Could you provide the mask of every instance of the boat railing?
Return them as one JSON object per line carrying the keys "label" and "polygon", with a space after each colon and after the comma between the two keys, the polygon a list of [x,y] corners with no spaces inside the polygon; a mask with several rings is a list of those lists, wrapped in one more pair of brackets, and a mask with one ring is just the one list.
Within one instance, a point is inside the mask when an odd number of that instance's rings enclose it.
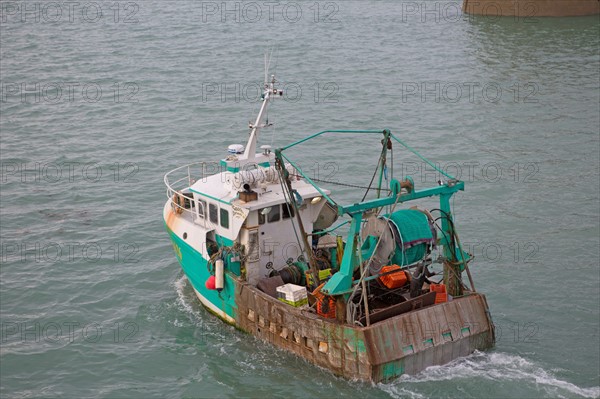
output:
{"label": "boat railing", "polygon": [[216,173],[214,169],[214,163],[206,162],[195,162],[174,169],[165,174],[164,181],[167,189],[166,193],[172,208],[176,213],[189,218],[196,223],[202,225],[205,229],[210,227],[211,223],[207,223],[207,213],[204,202],[195,200],[187,195],[191,194],[190,187],[197,181],[208,177]]}

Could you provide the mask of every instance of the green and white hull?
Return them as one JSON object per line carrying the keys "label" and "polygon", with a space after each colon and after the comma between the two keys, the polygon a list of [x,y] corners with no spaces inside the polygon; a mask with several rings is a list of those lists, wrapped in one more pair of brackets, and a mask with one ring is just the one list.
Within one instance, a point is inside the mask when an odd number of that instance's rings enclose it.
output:
{"label": "green and white hull", "polygon": [[207,255],[201,254],[202,246],[193,247],[191,243],[187,242],[187,237],[183,240],[183,234],[192,231],[194,226],[169,215],[174,213],[169,201],[165,206],[165,221],[167,230],[171,239],[173,248],[179,262],[188,280],[191,284],[197,296],[205,307],[210,311],[224,320],[230,323],[235,323],[236,309],[234,293],[236,283],[229,273],[225,273],[225,289],[220,293],[215,290],[210,290],[205,287],[205,283],[211,275],[208,268],[208,262]]}

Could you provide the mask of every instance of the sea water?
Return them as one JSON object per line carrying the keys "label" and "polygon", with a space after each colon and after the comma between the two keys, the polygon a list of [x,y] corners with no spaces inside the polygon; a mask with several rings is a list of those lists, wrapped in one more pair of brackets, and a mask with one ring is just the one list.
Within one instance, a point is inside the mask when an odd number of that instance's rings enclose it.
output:
{"label": "sea water", "polygon": [[[1,397],[372,397],[417,398],[440,397],[600,397],[599,364],[599,18],[477,17],[460,14],[460,1],[372,1],[251,2],[137,1],[85,3],[1,2],[0,48],[1,62],[1,299]],[[268,117],[274,127],[262,131],[259,144],[280,146],[325,129],[389,129],[444,170],[466,182],[466,190],[456,195],[452,205],[463,246],[476,256],[471,266],[476,288],[487,295],[497,334],[496,347],[383,385],[347,381],[222,323],[200,306],[178,264],[161,217],[166,194],[162,175],[175,167],[194,161],[214,161],[226,156],[229,144],[246,143],[249,119],[255,118],[264,71],[264,51],[273,48],[270,69],[285,94],[271,105]],[[289,153],[311,177],[342,184],[368,185],[380,150],[380,138],[326,136]],[[438,183],[439,173],[395,144],[393,177],[412,176],[418,189]],[[341,204],[361,199],[363,189],[323,183]]]}

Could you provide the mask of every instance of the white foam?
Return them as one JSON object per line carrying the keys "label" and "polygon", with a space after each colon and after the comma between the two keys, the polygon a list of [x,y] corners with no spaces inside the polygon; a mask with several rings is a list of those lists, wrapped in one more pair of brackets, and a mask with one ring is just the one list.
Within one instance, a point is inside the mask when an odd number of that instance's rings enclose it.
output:
{"label": "white foam", "polygon": [[187,277],[183,273],[180,278],[177,279],[174,283],[175,288],[177,293],[177,303],[182,307],[184,311],[196,317],[200,317],[200,314],[196,311],[193,308],[190,304],[189,298],[186,298],[185,290],[189,283]]}
{"label": "white foam", "polygon": [[458,383],[463,379],[470,379],[479,378],[494,381],[511,382],[518,381],[531,385],[531,389],[541,391],[540,395],[563,396],[573,396],[573,394],[586,398],[598,398],[600,394],[600,387],[583,388],[569,382],[556,378],[553,374],[521,356],[498,352],[488,353],[477,352],[465,358],[458,359],[444,366],[433,366],[414,376],[404,375],[394,382],[389,384],[379,384],[382,389],[395,397],[420,397],[417,387],[413,386],[413,390],[409,391],[407,385],[413,383],[418,384],[426,382],[448,381],[452,380]]}
{"label": "white foam", "polygon": [[389,385],[381,385],[381,388],[391,396],[394,398],[402,398],[423,399],[428,398],[424,395],[410,390],[406,387],[401,386],[397,385],[387,384]]}
{"label": "white foam", "polygon": [[[228,347],[235,345],[242,340],[235,332],[235,329],[226,324],[221,320],[205,311],[200,301],[196,296],[190,283],[184,273],[173,283],[177,294],[176,303],[180,310],[190,315],[190,321],[196,325],[198,333],[202,340],[211,340],[211,345],[215,346],[222,354],[227,354]],[[177,319],[172,323],[176,326],[184,325],[185,323]],[[227,340],[223,339],[224,334],[227,334]]]}

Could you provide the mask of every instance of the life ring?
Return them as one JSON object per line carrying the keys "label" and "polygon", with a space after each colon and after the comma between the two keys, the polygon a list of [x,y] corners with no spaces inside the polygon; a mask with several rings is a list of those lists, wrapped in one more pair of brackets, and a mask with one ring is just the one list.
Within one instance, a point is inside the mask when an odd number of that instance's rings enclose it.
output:
{"label": "life ring", "polygon": [[184,200],[180,194],[176,192],[176,193],[173,194],[172,203],[172,207],[173,211],[177,214],[182,214],[184,209],[183,207],[184,205]]}

